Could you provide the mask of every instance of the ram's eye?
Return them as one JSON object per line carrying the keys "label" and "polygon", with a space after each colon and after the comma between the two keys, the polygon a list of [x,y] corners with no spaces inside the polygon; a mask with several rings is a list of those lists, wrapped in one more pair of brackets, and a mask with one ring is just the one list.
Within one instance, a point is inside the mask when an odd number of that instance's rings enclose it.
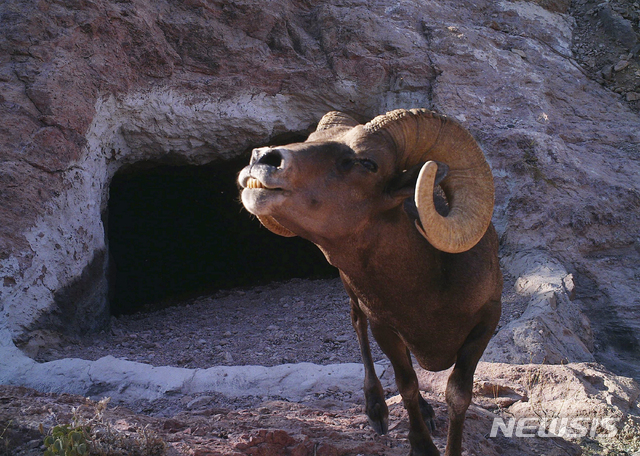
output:
{"label": "ram's eye", "polygon": [[350,171],[355,163],[354,159],[350,158],[343,158],[338,162],[338,166],[341,171],[346,172]]}
{"label": "ram's eye", "polygon": [[359,161],[361,165],[367,169],[368,170],[375,173],[378,169],[378,165],[373,161],[369,159],[360,159]]}

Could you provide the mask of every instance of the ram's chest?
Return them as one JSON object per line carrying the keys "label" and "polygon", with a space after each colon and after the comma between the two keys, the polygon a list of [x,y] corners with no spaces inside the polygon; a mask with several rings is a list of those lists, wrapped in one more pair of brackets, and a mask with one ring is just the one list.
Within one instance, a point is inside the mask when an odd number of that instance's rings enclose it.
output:
{"label": "ram's chest", "polygon": [[359,281],[355,279],[352,285],[362,309],[369,318],[375,321],[387,322],[394,321],[410,322],[416,318],[427,318],[432,319],[437,313],[441,306],[440,297],[433,294],[419,285],[419,281],[414,280],[403,283],[399,280],[393,280],[382,275],[376,275],[376,280]]}
{"label": "ram's chest", "polygon": [[446,346],[455,347],[461,345],[467,332],[466,326],[474,320],[467,315],[461,315],[456,308],[435,296],[417,292],[380,294],[357,290],[358,304],[362,312],[366,315],[372,326],[381,326],[391,329],[398,334],[422,365],[427,365],[431,368],[437,367],[446,368],[441,366],[456,358],[454,354],[442,352],[442,344],[438,341],[447,341]]}
{"label": "ram's chest", "polygon": [[413,299],[409,299],[405,296],[383,296],[364,293],[358,299],[359,306],[372,324],[391,327],[398,332],[409,334],[415,332],[434,331],[433,325],[438,326],[443,319],[450,320],[446,312],[439,312],[436,304],[419,296],[413,296]]}

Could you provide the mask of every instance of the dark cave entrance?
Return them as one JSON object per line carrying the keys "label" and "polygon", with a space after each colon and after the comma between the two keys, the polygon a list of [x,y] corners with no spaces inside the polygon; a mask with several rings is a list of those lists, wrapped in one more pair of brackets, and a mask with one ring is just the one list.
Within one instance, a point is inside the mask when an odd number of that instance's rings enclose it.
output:
{"label": "dark cave entrance", "polygon": [[110,259],[109,277],[111,315],[119,315],[151,310],[175,304],[185,299],[223,289],[254,285],[293,278],[337,277],[337,270],[329,265],[317,247],[300,238],[282,238],[268,231],[241,206],[235,176],[248,161],[248,155],[241,158],[198,166],[181,166],[144,162],[122,168],[111,181],[107,220],[107,231]]}

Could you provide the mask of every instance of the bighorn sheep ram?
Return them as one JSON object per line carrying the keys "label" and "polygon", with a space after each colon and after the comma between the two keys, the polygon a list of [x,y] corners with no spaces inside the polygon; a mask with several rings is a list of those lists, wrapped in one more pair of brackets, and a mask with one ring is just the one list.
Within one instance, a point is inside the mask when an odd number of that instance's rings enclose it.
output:
{"label": "bighorn sheep ram", "polygon": [[399,391],[409,415],[411,455],[439,455],[429,433],[434,429],[434,410],[420,394],[410,354],[427,370],[438,371],[454,366],[446,387],[449,422],[446,456],[461,455],[463,421],[472,396],[473,377],[476,366],[498,323],[501,311],[502,276],[499,268],[497,235],[491,223],[494,200],[493,177],[479,145],[463,127],[444,116],[422,109],[392,111],[362,125],[344,113],[329,112],[305,142],[276,147],[255,148],[249,164],[238,176],[243,205],[274,233],[284,236],[298,235],[318,245],[330,263],[338,268],[350,300],[352,321],[359,340],[365,371],[365,410],[372,428],[383,435],[388,429],[388,410],[381,384],[375,374],[367,333],[367,320],[377,342],[392,364]]}

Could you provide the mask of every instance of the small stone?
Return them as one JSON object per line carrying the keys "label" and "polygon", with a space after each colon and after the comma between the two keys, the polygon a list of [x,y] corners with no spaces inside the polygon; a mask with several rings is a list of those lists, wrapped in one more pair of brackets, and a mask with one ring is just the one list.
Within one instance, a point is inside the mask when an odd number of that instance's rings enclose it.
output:
{"label": "small stone", "polygon": [[626,95],[626,100],[629,102],[636,101],[640,100],[640,93],[636,92],[628,92]]}
{"label": "small stone", "polygon": [[519,49],[513,48],[515,49],[511,49],[511,53],[512,52],[518,55],[524,59],[526,59],[526,53],[523,51]]}
{"label": "small stone", "polygon": [[611,65],[606,65],[601,71],[602,75],[604,79],[611,79],[613,74],[613,66]]}
{"label": "small stone", "polygon": [[629,61],[625,60],[620,60],[613,68],[614,72],[618,72],[624,69],[629,65]]}
{"label": "small stone", "polygon": [[177,364],[178,364],[184,367],[186,365],[190,362],[193,361],[193,358],[189,357],[188,355],[177,360]]}
{"label": "small stone", "polygon": [[274,331],[279,329],[280,328],[276,325],[271,325],[267,327],[267,330],[274,330]]}
{"label": "small stone", "polygon": [[233,363],[234,361],[234,359],[230,352],[225,352],[224,354],[224,358],[225,362],[229,363]]}
{"label": "small stone", "polygon": [[223,337],[232,337],[233,334],[229,331],[227,331],[223,333]]}
{"label": "small stone", "polygon": [[201,396],[187,403],[187,408],[190,409],[196,409],[201,408],[211,403],[214,397],[210,396]]}

